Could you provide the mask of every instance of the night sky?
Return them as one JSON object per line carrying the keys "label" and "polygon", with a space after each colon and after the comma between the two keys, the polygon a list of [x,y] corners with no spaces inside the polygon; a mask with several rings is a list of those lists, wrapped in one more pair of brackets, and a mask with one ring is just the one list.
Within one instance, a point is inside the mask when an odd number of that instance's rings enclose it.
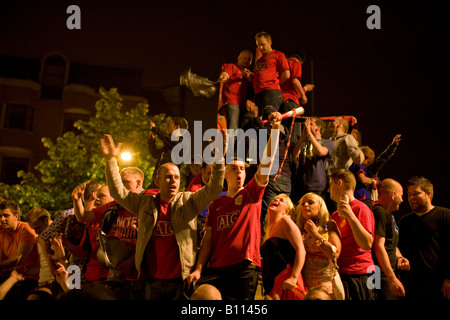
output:
{"label": "night sky", "polygon": [[[162,1],[75,1],[47,0],[39,1],[0,1],[0,54],[41,59],[49,51],[63,52],[70,60],[81,63],[144,68],[144,85],[161,88],[178,84],[180,73],[190,66],[194,73],[216,81],[222,63],[235,61],[240,50],[245,49],[255,50],[254,35],[261,30],[272,34],[273,48],[288,54],[294,50],[303,49],[307,56],[303,68],[302,84],[314,82],[316,88],[304,110],[306,115],[330,116],[337,115],[352,115],[357,118],[364,145],[372,147],[377,155],[383,151],[397,133],[402,133],[402,141],[395,156],[381,171],[380,178],[392,177],[403,184],[413,175],[423,175],[431,179],[435,186],[435,205],[450,207],[450,197],[446,196],[447,182],[450,178],[446,158],[449,134],[447,130],[449,73],[448,53],[449,27],[448,21],[449,7],[444,1],[300,1],[224,1],[220,0]],[[189,120],[203,120],[205,124],[214,124],[217,98],[198,98],[198,110],[190,110]],[[67,6],[77,4],[81,10],[81,30],[70,30],[66,28]],[[365,24],[370,15],[366,11],[370,5],[378,5],[381,10],[381,30],[369,30]],[[410,210],[405,195],[402,210]]]}

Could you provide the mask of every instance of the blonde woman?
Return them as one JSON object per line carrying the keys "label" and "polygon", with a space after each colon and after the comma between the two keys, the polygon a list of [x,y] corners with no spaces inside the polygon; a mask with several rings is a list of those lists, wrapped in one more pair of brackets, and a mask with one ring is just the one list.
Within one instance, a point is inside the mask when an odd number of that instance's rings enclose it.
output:
{"label": "blonde woman", "polygon": [[316,287],[320,287],[332,295],[334,299],[343,300],[343,289],[336,262],[341,249],[341,242],[340,233],[336,224],[331,218],[325,203],[322,197],[314,193],[306,193],[300,200],[295,210],[296,223],[300,230],[306,251],[306,257],[305,264],[302,270],[304,280],[308,290]]}
{"label": "blonde woman", "polygon": [[289,264],[292,268],[291,274],[284,281],[282,286],[284,290],[291,290],[297,287],[299,280],[302,285],[301,271],[304,264],[306,252],[299,229],[291,217],[294,210],[294,206],[290,198],[285,194],[280,194],[275,197],[269,205],[265,221],[264,230],[265,232],[261,249],[261,254],[263,259],[262,276],[264,292],[266,297],[271,293],[274,288],[274,281],[276,276],[286,269]]}

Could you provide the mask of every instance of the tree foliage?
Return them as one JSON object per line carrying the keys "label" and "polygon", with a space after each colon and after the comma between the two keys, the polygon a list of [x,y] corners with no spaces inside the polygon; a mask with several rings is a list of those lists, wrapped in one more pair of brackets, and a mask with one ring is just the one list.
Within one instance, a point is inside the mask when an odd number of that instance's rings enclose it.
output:
{"label": "tree foliage", "polygon": [[105,163],[101,153],[100,140],[105,133],[111,134],[115,141],[123,143],[122,151],[130,151],[133,157],[129,163],[119,160],[119,167],[135,166],[140,168],[145,174],[144,186],[150,183],[150,179],[154,170],[155,161],[150,155],[147,148],[147,142],[151,120],[159,127],[166,128],[171,118],[161,113],[150,117],[148,104],[140,103],[134,108],[126,112],[122,111],[122,98],[115,88],[108,90],[100,87],[101,98],[95,103],[96,114],[87,121],[78,120],[74,125],[80,133],[69,131],[57,138],[56,143],[47,137],[42,138],[43,145],[48,149],[47,153],[48,157],[36,165],[37,175],[30,172],[19,171],[18,176],[22,179],[20,184],[12,185],[0,183],[0,195],[5,199],[15,200],[20,205],[22,214],[37,206],[45,208],[54,215],[61,210],[72,207],[71,193],[76,186],[91,179],[105,183]]}

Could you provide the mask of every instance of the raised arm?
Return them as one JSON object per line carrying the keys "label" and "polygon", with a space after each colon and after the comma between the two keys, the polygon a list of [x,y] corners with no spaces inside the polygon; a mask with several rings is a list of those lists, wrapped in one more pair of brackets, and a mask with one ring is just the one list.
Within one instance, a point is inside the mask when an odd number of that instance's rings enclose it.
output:
{"label": "raised arm", "polygon": [[222,130],[218,136],[222,138],[221,142],[220,139],[215,143],[215,147],[223,149],[217,153],[218,152],[214,152],[217,157],[213,164],[212,170],[212,174],[208,184],[194,193],[189,200],[195,208],[192,212],[192,218],[196,217],[199,214],[197,213],[202,211],[221,193],[223,189],[223,185],[225,169],[225,160],[224,158],[226,154],[228,143],[228,138],[226,130]]}
{"label": "raised arm", "polygon": [[256,172],[255,177],[258,181],[260,185],[265,185],[268,183],[270,174],[274,161],[277,161],[278,159],[274,160],[277,154],[279,143],[280,128],[282,117],[279,112],[272,112],[268,118],[272,125],[271,133],[265,149],[263,153],[263,158],[260,163]]}
{"label": "raised arm", "polygon": [[137,215],[140,203],[141,195],[127,190],[123,184],[119,171],[119,169],[116,158],[119,153],[122,146],[122,143],[115,144],[111,135],[105,134],[103,139],[101,139],[101,146],[106,165],[106,172],[105,172],[107,183],[111,197],[130,212]]}
{"label": "raised arm", "polygon": [[91,221],[95,219],[94,213],[91,211],[86,211],[84,207],[84,205],[82,201],[82,197],[85,191],[86,185],[86,183],[83,184],[79,186],[78,186],[73,190],[72,195],[73,202],[74,212],[76,219],[80,222],[84,222]]}

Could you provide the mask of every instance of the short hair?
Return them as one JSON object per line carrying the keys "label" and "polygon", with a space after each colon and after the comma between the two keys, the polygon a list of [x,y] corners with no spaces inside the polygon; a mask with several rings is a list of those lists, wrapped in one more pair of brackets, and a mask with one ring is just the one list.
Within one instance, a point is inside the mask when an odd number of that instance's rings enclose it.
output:
{"label": "short hair", "polygon": [[304,50],[295,50],[290,54],[290,58],[294,58],[298,59],[302,65],[306,58],[306,54]]}
{"label": "short hair", "polygon": [[229,157],[226,157],[226,166],[231,165],[229,164],[234,164],[234,162],[243,162],[245,166],[246,165],[246,161],[242,158],[237,156],[233,156]]}
{"label": "short hair", "polygon": [[396,190],[399,186],[401,189],[401,184],[397,181],[393,179],[389,178],[385,178],[387,179],[382,180],[378,186],[379,193],[387,192],[388,193],[396,191]]}
{"label": "short hair", "polygon": [[240,56],[242,54],[246,53],[250,54],[250,55],[253,59],[253,54],[250,50],[246,49],[241,51],[240,52],[238,56]]}
{"label": "short hair", "polygon": [[349,128],[349,122],[343,117],[338,117],[334,120],[343,126],[345,132],[347,133]]}
{"label": "short hair", "polygon": [[346,188],[351,190],[355,190],[356,186],[356,180],[354,174],[350,171],[346,169],[339,169],[333,172],[332,172],[330,176],[330,180],[336,181],[338,180],[342,180]]}
{"label": "short hair", "polygon": [[178,126],[182,129],[188,129],[188,123],[186,119],[182,117],[176,116],[177,117],[172,117],[172,120],[175,126]]}
{"label": "short hair", "polygon": [[126,173],[139,176],[142,179],[140,180],[144,180],[144,174],[142,170],[137,167],[126,167],[121,170],[120,173],[122,176],[122,173]]}
{"label": "short hair", "polygon": [[178,166],[171,162],[167,162],[159,166],[159,168],[157,170],[156,176],[158,179],[162,177],[160,177],[161,171],[162,169],[167,167],[172,166],[177,167],[179,170]]}
{"label": "short hair", "polygon": [[46,209],[39,207],[33,207],[33,208],[29,210],[25,218],[26,221],[29,222],[35,220],[43,220],[47,219],[50,220],[50,218],[51,218],[49,213]]}
{"label": "short hair", "polygon": [[0,204],[0,210],[3,210],[8,209],[15,215],[20,215],[20,208],[18,204],[13,200],[3,200]]}
{"label": "short hair", "polygon": [[311,119],[314,119],[317,126],[320,126],[320,131],[321,135],[323,135],[326,129],[326,126],[325,121],[324,121],[319,117],[311,117]]}
{"label": "short hair", "polygon": [[434,194],[434,190],[432,182],[428,179],[422,176],[414,176],[408,180],[408,181],[406,185],[408,189],[411,186],[419,186],[424,192],[429,193],[430,191],[430,199],[432,199]]}
{"label": "short hair", "polygon": [[365,159],[367,159],[371,165],[375,160],[375,154],[374,150],[367,146],[363,146],[361,147],[360,148],[364,155]]}
{"label": "short hair", "polygon": [[95,180],[90,180],[86,182],[86,187],[83,196],[84,199],[89,199],[90,196],[99,189],[102,185],[101,183]]}
{"label": "short hair", "polygon": [[262,37],[264,37],[266,39],[271,41],[271,35],[269,33],[262,31],[264,32],[260,32],[255,35],[255,40],[257,40]]}

